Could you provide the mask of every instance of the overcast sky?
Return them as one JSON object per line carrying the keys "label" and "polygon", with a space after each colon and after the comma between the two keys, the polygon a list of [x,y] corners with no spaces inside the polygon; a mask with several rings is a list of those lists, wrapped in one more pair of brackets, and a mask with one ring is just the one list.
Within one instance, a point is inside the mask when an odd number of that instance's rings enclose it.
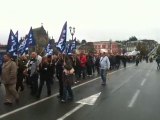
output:
{"label": "overcast sky", "polygon": [[[23,36],[28,33],[31,26],[34,28],[40,27],[42,22],[45,29],[49,31],[49,36],[53,36],[56,41],[58,40],[63,24],[67,21],[69,26],[73,26],[77,29],[75,35],[79,40],[85,39],[88,41],[98,41],[111,40],[109,39],[116,40],[126,40],[131,36],[135,36],[139,39],[152,39],[156,40],[160,42],[160,0],[0,0],[1,4],[0,5],[0,43],[6,44],[8,39],[9,31],[11,28],[15,33],[18,29],[19,33],[19,37]],[[70,34],[67,38],[71,38]]]}

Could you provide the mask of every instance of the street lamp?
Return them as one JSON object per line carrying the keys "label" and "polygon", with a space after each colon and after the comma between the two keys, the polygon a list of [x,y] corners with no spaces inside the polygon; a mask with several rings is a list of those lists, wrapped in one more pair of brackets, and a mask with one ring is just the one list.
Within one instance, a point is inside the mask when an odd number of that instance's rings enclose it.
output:
{"label": "street lamp", "polygon": [[73,41],[73,37],[75,33],[75,27],[71,27],[70,25],[69,30],[70,28],[70,33],[72,37],[72,39]]}

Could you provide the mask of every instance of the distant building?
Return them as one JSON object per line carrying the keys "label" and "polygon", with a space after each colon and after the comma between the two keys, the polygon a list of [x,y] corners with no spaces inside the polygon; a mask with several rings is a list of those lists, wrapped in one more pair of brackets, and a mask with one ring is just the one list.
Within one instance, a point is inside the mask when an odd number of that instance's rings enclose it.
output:
{"label": "distant building", "polygon": [[37,28],[33,28],[33,33],[36,43],[36,45],[33,49],[32,47],[32,51],[36,51],[38,54],[42,54],[43,52],[44,47],[46,47],[48,43],[49,40],[48,33],[44,28],[43,25],[42,26]]}
{"label": "distant building", "polygon": [[151,51],[158,45],[158,42],[154,40],[153,40],[144,39],[139,41],[143,41],[141,42],[145,43],[145,45],[146,45],[148,50]]}
{"label": "distant building", "polygon": [[127,41],[126,44],[126,50],[127,52],[131,52],[135,50],[136,50],[137,46],[139,42],[143,42],[141,41]]}
{"label": "distant building", "polygon": [[42,25],[41,27],[35,28],[34,27],[33,32],[34,38],[37,40],[35,41],[39,43],[40,42],[48,41],[49,37],[48,39],[48,33],[44,28]]}
{"label": "distant building", "polygon": [[150,40],[144,39],[143,40],[131,41],[127,41],[125,46],[128,53],[129,52],[136,50],[138,44],[141,43],[145,44],[146,48],[147,46],[148,51],[149,51],[153,50],[158,43],[154,40]]}
{"label": "distant building", "polygon": [[93,42],[88,42],[82,45],[77,46],[77,48],[76,52],[78,53],[82,53],[86,54],[91,53],[95,53],[94,45]]}
{"label": "distant building", "polygon": [[101,53],[102,50],[107,52],[110,53],[115,54],[119,53],[120,54],[121,53],[121,49],[119,45],[119,43],[112,41],[99,41],[97,42],[93,42],[95,50],[96,50],[96,53]]}
{"label": "distant building", "polygon": [[7,48],[7,45],[4,45],[0,44],[0,53],[5,53]]}

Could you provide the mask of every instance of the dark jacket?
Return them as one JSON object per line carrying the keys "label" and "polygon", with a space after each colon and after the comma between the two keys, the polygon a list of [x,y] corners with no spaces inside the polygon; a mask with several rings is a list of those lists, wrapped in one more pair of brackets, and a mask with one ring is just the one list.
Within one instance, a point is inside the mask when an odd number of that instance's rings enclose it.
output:
{"label": "dark jacket", "polygon": [[50,65],[47,63],[41,63],[39,66],[40,79],[47,80],[51,79],[50,78],[51,70],[50,69]]}
{"label": "dark jacket", "polygon": [[63,77],[63,83],[65,86],[69,85],[69,86],[73,85],[73,81],[74,69],[72,66],[72,65],[67,64],[64,66]]}
{"label": "dark jacket", "polygon": [[21,60],[19,60],[18,63],[18,68],[17,72],[19,72],[16,74],[21,75],[23,76],[23,73],[26,68],[27,61]]}

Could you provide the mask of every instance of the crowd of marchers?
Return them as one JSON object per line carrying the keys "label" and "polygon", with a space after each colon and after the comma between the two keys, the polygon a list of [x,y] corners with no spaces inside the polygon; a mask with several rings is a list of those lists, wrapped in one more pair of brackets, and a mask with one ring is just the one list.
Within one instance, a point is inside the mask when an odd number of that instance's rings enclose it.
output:
{"label": "crowd of marchers", "polygon": [[119,69],[121,65],[122,66],[126,67],[126,63],[131,62],[137,62],[141,61],[141,58],[137,56],[138,57],[133,57],[121,55],[116,55],[104,53],[98,54],[89,53],[87,55],[83,53],[78,54],[66,55],[62,54],[54,55],[50,55],[42,57],[38,56],[36,52],[32,52],[30,56],[25,56],[25,55],[20,57],[16,60],[13,60],[11,55],[7,53],[3,56],[3,64],[1,67],[0,73],[1,77],[1,84],[4,84],[5,89],[4,102],[5,105],[11,105],[15,102],[19,103],[20,99],[19,92],[23,92],[25,88],[24,86],[29,86],[30,90],[30,94],[38,99],[40,99],[42,90],[45,82],[47,89],[47,96],[51,96],[52,92],[52,89],[51,89],[55,79],[57,79],[59,83],[59,92],[58,99],[62,102],[72,101],[74,98],[74,96],[72,88],[73,85],[81,83],[83,79],[87,80],[90,77],[94,75],[95,76],[101,76],[102,83],[102,87],[106,85],[107,78],[106,76],[108,71],[110,70],[114,70]]}

